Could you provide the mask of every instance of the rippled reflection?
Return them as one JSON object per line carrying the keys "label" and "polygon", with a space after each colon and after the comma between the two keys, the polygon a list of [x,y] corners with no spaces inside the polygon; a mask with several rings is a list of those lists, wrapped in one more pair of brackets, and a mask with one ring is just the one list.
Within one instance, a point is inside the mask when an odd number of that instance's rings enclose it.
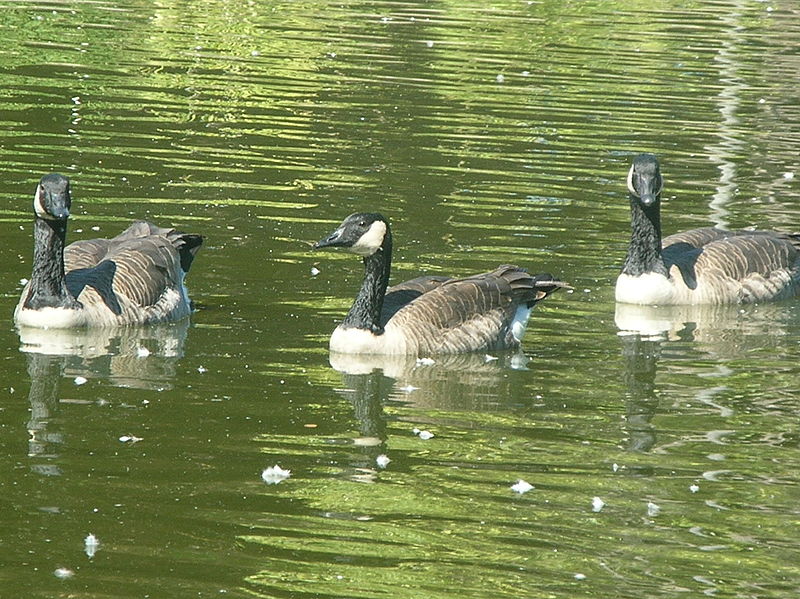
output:
{"label": "rippled reflection", "polygon": [[43,329],[24,327],[18,329],[21,344],[20,351],[26,353],[29,360],[35,360],[39,356],[52,356],[63,364],[62,375],[107,379],[115,386],[155,390],[170,388],[177,362],[183,355],[189,320],[185,319],[177,323],[147,327],[56,329]]}
{"label": "rippled reflection", "polygon": [[48,460],[33,464],[32,469],[42,475],[59,475],[60,471],[57,461],[62,451],[64,439],[57,416],[63,397],[63,386],[69,383],[81,385],[92,379],[103,379],[116,386],[155,391],[170,389],[177,362],[183,355],[183,347],[189,325],[188,319],[178,323],[142,328],[133,327],[120,329],[94,328],[70,329],[43,329],[24,327],[18,329],[21,345],[20,349],[26,356],[30,387],[28,398],[30,406],[28,457]]}
{"label": "rippled reflection", "polygon": [[687,306],[645,306],[617,303],[615,307],[615,322],[622,335],[635,334],[646,338],[650,337],[674,340],[678,339],[693,340],[723,355],[731,355],[744,343],[762,343],[765,335],[779,339],[787,335],[791,324],[796,316],[797,309],[793,302],[764,303],[757,306],[715,306],[709,305]]}
{"label": "rippled reflection", "polygon": [[441,355],[431,359],[418,359],[412,356],[357,355],[332,353],[330,357],[331,367],[344,374],[344,384],[365,374],[378,372],[394,381],[390,396],[416,406],[454,410],[498,409],[499,397],[514,397],[509,388],[511,384],[505,375],[507,368],[524,369],[528,360],[523,353],[501,353],[497,355],[471,354]]}

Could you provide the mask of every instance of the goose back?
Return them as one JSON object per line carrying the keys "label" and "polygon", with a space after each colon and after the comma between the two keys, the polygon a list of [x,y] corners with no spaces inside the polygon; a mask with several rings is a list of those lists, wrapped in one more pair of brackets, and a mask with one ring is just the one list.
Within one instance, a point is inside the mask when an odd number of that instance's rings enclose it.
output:
{"label": "goose back", "polygon": [[[418,348],[417,353],[422,354],[501,350],[518,346],[520,339],[515,338],[512,332],[518,305],[525,304],[527,296],[533,297],[532,277],[517,267],[503,266],[490,272],[444,283],[401,309],[387,325],[386,334],[391,335],[401,332],[408,342]],[[527,314],[519,316],[527,321]]]}
{"label": "goose back", "polygon": [[389,320],[402,308],[422,295],[435,289],[451,279],[450,277],[440,276],[421,276],[414,279],[389,287],[386,292],[380,318],[381,327],[385,327]]}
{"label": "goose back", "polygon": [[518,348],[530,313],[536,303],[557,289],[567,285],[556,281],[549,275],[531,275],[524,269],[510,265],[503,265],[492,271],[461,279],[442,277],[421,277],[390,288],[387,297],[391,294],[411,299],[394,311],[392,316],[385,322],[383,335],[375,335],[359,329],[338,327],[331,339],[331,351],[351,353],[414,354],[418,355],[447,354],[480,351],[495,351]]}
{"label": "goose back", "polygon": [[675,282],[676,303],[752,303],[790,298],[796,296],[800,290],[800,236],[762,231],[724,231],[713,228],[703,228],[673,235],[664,239],[662,256]]}

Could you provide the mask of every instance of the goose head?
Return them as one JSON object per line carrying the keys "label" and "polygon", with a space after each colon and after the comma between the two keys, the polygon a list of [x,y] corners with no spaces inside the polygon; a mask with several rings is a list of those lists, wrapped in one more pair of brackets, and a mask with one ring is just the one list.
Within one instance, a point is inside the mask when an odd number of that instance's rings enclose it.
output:
{"label": "goose head", "polygon": [[366,258],[373,255],[391,243],[391,235],[388,222],[380,213],[356,213],[347,217],[336,230],[326,237],[314,244],[314,250],[329,247],[342,247],[350,252]]}
{"label": "goose head", "polygon": [[658,159],[653,153],[642,153],[634,158],[633,162],[628,174],[627,181],[627,186],[632,198],[637,200],[646,207],[655,204],[659,199],[663,186]]}
{"label": "goose head", "polygon": [[71,198],[68,178],[55,172],[42,177],[37,187],[34,197],[33,205],[36,216],[49,221],[66,221],[69,216],[69,210],[71,206]]}

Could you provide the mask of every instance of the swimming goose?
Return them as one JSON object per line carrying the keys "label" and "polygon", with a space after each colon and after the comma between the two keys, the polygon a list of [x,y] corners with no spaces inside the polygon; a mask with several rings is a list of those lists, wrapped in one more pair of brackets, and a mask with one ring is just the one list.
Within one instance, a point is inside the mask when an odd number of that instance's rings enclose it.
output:
{"label": "swimming goose", "polygon": [[524,333],[529,314],[536,303],[567,284],[554,280],[550,274],[529,275],[525,269],[504,264],[493,271],[462,279],[428,276],[420,277],[387,289],[391,265],[392,239],[389,223],[382,215],[375,213],[357,213],[347,217],[333,233],[315,244],[314,248],[341,247],[364,258],[365,274],[361,288],[348,314],[330,337],[331,352],[358,354],[412,354],[420,356],[441,353],[500,350],[518,347]]}
{"label": "swimming goose", "polygon": [[34,195],[34,255],[31,279],[26,285],[14,313],[16,325],[43,328],[67,328],[87,326],[110,326],[135,325],[178,320],[190,314],[191,304],[182,281],[202,243],[202,237],[160,227],[145,221],[137,221],[115,238],[80,241],[64,246],[71,199],[68,178],[56,173],[43,176]]}
{"label": "swimming goose", "polygon": [[691,230],[661,239],[660,198],[663,184],[656,155],[645,153],[634,158],[627,180],[631,209],[632,235],[625,262],[616,284],[616,300],[623,303],[664,305],[687,304],[727,304],[750,303],[794,297],[800,292],[800,235],[766,231],[728,231],[710,227]]}

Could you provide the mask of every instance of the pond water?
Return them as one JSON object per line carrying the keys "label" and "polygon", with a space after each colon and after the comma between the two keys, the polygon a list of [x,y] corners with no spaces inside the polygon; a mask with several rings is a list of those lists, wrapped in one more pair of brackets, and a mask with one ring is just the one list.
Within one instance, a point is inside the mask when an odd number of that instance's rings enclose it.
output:
{"label": "pond water", "polygon": [[[0,169],[2,206],[0,368],[0,590],[1,597],[675,597],[796,597],[800,591],[799,501],[800,303],[710,310],[622,309],[613,302],[613,283],[624,256],[630,227],[624,178],[633,154],[658,152],[666,182],[663,222],[666,233],[706,224],[800,230],[800,102],[797,95],[799,14],[792,2],[747,0],[649,3],[586,0],[463,2],[192,2],[0,0]],[[557,293],[537,308],[519,354],[440,358],[434,364],[328,356],[327,338],[350,304],[363,273],[358,260],[344,253],[311,253],[310,244],[356,210],[382,211],[394,224],[396,282],[422,273],[465,275],[513,262],[569,280],[575,291]],[[139,217],[201,233],[207,240],[187,280],[198,309],[189,323],[139,330],[44,335],[14,330],[11,313],[31,266],[31,196],[40,175],[55,170],[71,176],[74,198],[69,240],[113,235]],[[266,485],[261,471],[277,464],[291,477]],[[521,479],[534,486],[524,494],[510,488]]]}

